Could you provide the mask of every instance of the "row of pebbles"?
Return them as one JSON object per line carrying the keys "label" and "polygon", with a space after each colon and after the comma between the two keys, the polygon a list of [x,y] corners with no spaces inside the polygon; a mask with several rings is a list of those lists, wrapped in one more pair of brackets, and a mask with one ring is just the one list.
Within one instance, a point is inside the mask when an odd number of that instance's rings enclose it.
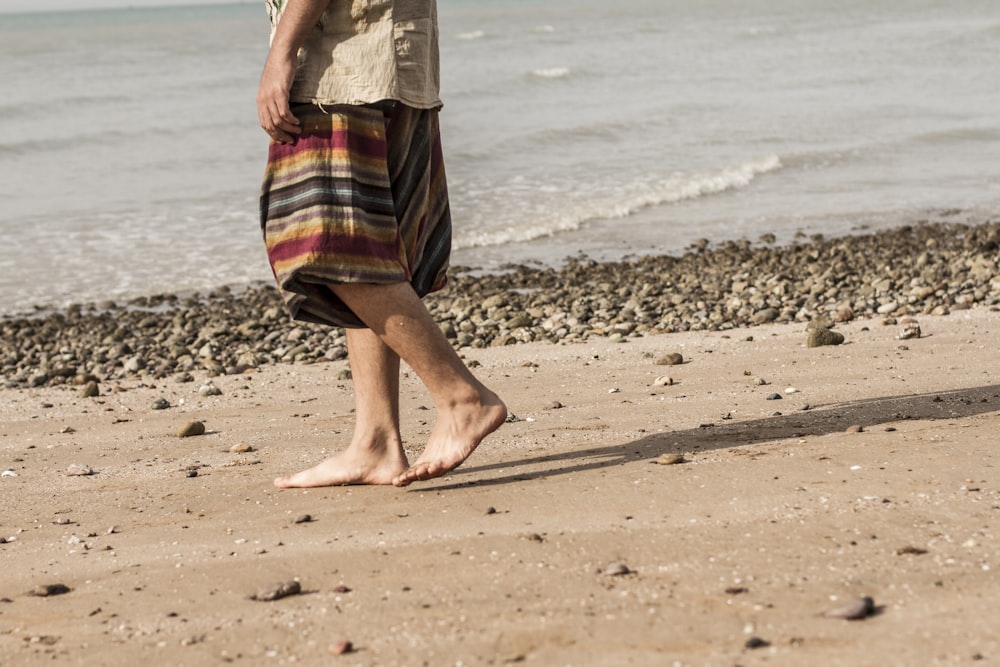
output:
{"label": "row of pebbles", "polygon": [[[427,298],[427,305],[454,346],[479,348],[535,341],[566,343],[597,337],[624,339],[655,333],[732,330],[770,322],[833,323],[859,318],[942,315],[959,309],[1000,306],[1000,222],[974,224],[934,222],[903,227],[885,232],[825,239],[817,235],[778,247],[770,234],[756,242],[696,243],[683,256],[651,256],[603,264],[586,258],[572,258],[559,268],[510,266],[500,273],[481,275],[456,267],[448,288]],[[225,288],[193,296],[162,295],[136,299],[124,304],[106,302],[0,320],[0,374],[4,386],[12,388],[109,381],[130,377],[193,379],[191,373],[234,374],[267,364],[336,361],[346,358],[345,337],[340,329],[290,322],[273,286],[259,285],[239,290]]]}

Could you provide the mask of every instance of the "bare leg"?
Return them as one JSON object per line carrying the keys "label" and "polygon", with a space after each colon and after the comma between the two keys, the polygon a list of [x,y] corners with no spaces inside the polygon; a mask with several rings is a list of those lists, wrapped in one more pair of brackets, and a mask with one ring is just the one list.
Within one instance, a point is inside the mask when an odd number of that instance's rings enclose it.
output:
{"label": "bare leg", "polygon": [[389,484],[407,469],[408,464],[402,445],[399,428],[399,356],[384,344],[369,329],[349,329],[347,333],[349,358],[355,390],[356,422],[352,440],[347,449],[311,468],[292,475],[276,479],[274,483],[278,488],[311,487],[356,484]]}
{"label": "bare leg", "polygon": [[410,366],[428,388],[436,407],[436,422],[423,453],[414,464],[394,478],[393,483],[399,486],[440,476],[456,468],[467,459],[483,439],[504,423],[508,412],[502,400],[473,376],[431,317],[423,303],[407,282],[388,285],[355,284],[331,286],[335,292],[371,329],[380,339]]}

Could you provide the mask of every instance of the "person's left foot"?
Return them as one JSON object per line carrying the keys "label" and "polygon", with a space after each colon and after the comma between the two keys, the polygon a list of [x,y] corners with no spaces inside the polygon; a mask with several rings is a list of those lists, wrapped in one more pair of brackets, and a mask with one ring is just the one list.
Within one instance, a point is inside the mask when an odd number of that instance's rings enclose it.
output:
{"label": "person's left foot", "polygon": [[482,400],[476,403],[457,406],[446,414],[440,414],[424,451],[415,463],[393,479],[392,483],[397,486],[406,486],[415,481],[424,481],[444,475],[461,465],[472,453],[484,438],[497,429],[506,421],[507,408],[500,398],[486,389]]}

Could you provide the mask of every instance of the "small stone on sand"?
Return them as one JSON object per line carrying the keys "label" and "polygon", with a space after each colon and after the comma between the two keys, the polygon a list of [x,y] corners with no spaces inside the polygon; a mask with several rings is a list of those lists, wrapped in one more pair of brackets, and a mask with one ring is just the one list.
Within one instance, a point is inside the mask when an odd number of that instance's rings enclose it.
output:
{"label": "small stone on sand", "polygon": [[828,346],[839,345],[843,343],[845,339],[843,334],[823,327],[817,327],[808,332],[807,346],[811,348],[823,346]]}
{"label": "small stone on sand", "polygon": [[623,563],[617,562],[612,562],[604,569],[603,573],[608,576],[620,576],[632,573],[628,566]]}
{"label": "small stone on sand", "polygon": [[674,465],[681,464],[686,462],[684,455],[680,453],[667,453],[659,456],[655,461],[658,465]]}
{"label": "small stone on sand", "polygon": [[39,597],[48,597],[60,595],[68,593],[72,590],[64,584],[60,583],[54,584],[39,585],[27,593],[29,595]]}
{"label": "small stone on sand", "polygon": [[830,618],[838,618],[848,620],[861,620],[870,616],[875,612],[875,606],[872,597],[864,597],[840,607],[833,608],[825,612],[824,616]]}
{"label": "small stone on sand", "polygon": [[65,474],[68,476],[86,476],[93,475],[94,471],[90,466],[83,464],[77,464],[75,463],[68,466]]}
{"label": "small stone on sand", "polygon": [[301,593],[301,586],[299,582],[295,580],[290,580],[258,588],[257,593],[251,599],[258,601],[274,601],[286,597]]}
{"label": "small stone on sand", "polygon": [[344,640],[332,643],[329,648],[329,652],[333,655],[341,655],[348,654],[353,652],[353,647],[352,642]]}
{"label": "small stone on sand", "polygon": [[682,355],[679,353],[671,353],[657,359],[656,365],[678,365],[683,364],[684,360]]}
{"label": "small stone on sand", "polygon": [[204,423],[197,421],[192,421],[187,423],[178,431],[176,435],[181,438],[203,435],[206,431]]}

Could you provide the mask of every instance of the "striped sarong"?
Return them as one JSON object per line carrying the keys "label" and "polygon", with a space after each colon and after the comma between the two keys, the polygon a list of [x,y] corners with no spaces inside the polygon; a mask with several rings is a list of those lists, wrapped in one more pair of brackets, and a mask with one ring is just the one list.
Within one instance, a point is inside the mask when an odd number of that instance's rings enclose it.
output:
{"label": "striped sarong", "polygon": [[341,105],[320,107],[309,104],[293,105],[292,110],[301,122],[303,131],[294,144],[271,143],[260,200],[261,227],[271,268],[292,319],[353,328],[366,326],[329,288],[331,284],[355,283],[386,284],[408,281],[420,297],[445,286],[451,243],[451,220],[440,140],[437,110],[418,110],[393,101],[372,105]]}

